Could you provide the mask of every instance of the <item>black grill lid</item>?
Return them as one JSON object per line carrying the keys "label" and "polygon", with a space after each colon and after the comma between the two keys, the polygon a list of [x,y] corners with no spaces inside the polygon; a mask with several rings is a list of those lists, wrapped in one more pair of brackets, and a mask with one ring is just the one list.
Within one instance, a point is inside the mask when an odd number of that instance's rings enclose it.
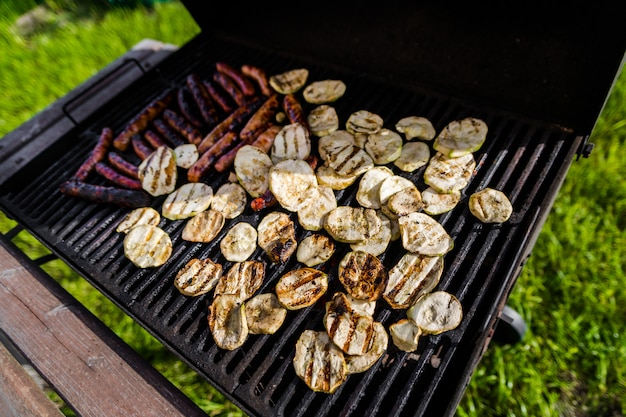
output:
{"label": "black grill lid", "polygon": [[626,2],[572,2],[556,6],[523,2],[381,2],[376,6],[356,2],[347,7],[336,2],[316,1],[296,7],[294,2],[257,2],[243,6],[238,2],[223,2],[219,10],[208,12],[206,3],[199,0],[182,0],[205,33],[235,38],[326,64],[345,67],[355,72],[381,77],[387,81],[473,100],[571,128],[584,135],[590,134],[623,62],[626,49],[626,35],[623,29],[623,17],[626,13]]}

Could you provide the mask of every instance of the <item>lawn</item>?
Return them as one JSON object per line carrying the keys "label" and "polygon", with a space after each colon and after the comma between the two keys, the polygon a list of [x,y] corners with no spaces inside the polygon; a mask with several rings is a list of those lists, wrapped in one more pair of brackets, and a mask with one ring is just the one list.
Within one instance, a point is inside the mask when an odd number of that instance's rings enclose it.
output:
{"label": "lawn", "polygon": [[[591,137],[596,146],[590,158],[577,160],[572,166],[530,258],[511,295],[509,304],[521,314],[530,328],[524,340],[516,345],[491,345],[476,371],[457,412],[458,416],[622,416],[626,414],[626,334],[623,330],[626,313],[626,273],[622,262],[626,257],[626,157],[623,151],[626,140],[626,72],[619,79]],[[19,16],[33,9],[38,1],[13,1],[0,2],[0,92],[0,137],[11,131],[118,57],[144,37],[180,45],[198,33],[198,28],[179,2],[156,2],[153,7],[112,8],[103,0],[90,6],[64,8],[72,1],[48,1],[56,9],[54,13],[44,13],[18,27],[15,23]],[[82,279],[56,260],[45,269],[121,337],[206,411],[210,415],[241,415],[241,412]],[[23,232],[18,239],[19,245],[34,255],[45,251]],[[0,213],[0,232],[7,232],[14,224]]]}

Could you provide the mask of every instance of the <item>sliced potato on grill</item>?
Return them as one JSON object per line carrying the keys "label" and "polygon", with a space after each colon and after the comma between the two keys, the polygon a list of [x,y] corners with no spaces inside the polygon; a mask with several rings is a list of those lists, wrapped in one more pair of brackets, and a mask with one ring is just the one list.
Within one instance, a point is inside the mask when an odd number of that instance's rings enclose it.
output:
{"label": "sliced potato on grill", "polygon": [[387,301],[392,308],[397,309],[404,309],[408,308],[418,299],[423,295],[433,290],[438,283],[443,272],[443,257],[439,256],[429,256],[410,253],[406,253],[389,271],[387,284],[382,297]]}
{"label": "sliced potato on grill", "polygon": [[241,301],[245,301],[252,297],[260,288],[264,282],[265,274],[265,263],[255,260],[247,260],[240,262],[235,262],[229,269],[226,274],[222,274],[215,286],[214,295],[227,294],[237,295]]}
{"label": "sliced potato on grill", "polygon": [[177,146],[174,150],[176,160],[176,164],[180,167],[186,169],[190,168],[199,158],[199,153],[197,147],[197,145],[188,143]]}
{"label": "sliced potato on grill", "polygon": [[339,128],[339,119],[335,108],[329,105],[321,104],[310,111],[307,120],[311,134],[318,137],[322,137],[330,134]]}
{"label": "sliced potato on grill", "polygon": [[463,312],[461,303],[454,295],[444,291],[434,291],[423,296],[412,306],[407,311],[407,317],[414,322],[417,326],[421,328],[423,333],[428,334],[437,334],[454,329],[460,324],[463,316]]}
{"label": "sliced potato on grill", "polygon": [[368,349],[362,355],[346,355],[345,358],[347,366],[347,373],[352,374],[364,372],[373,366],[387,350],[389,337],[383,324],[379,322],[373,322],[373,335]]}
{"label": "sliced potato on grill", "polygon": [[468,204],[471,213],[482,222],[487,223],[499,223],[506,222],[510,217],[513,211],[512,206],[508,198],[502,191],[489,188],[485,188],[482,190],[474,193],[470,196]]}
{"label": "sliced potato on grill", "polygon": [[182,239],[187,241],[207,243],[212,241],[222,229],[225,223],[224,216],[220,212],[210,209],[196,215],[189,219],[187,221],[181,235]]}
{"label": "sliced potato on grill", "polygon": [[177,173],[176,156],[173,149],[166,146],[161,146],[153,152],[141,162],[138,168],[138,176],[141,182],[143,189],[153,196],[158,196],[168,194],[175,190],[177,181]]}
{"label": "sliced potato on grill", "polygon": [[382,263],[375,255],[362,251],[350,251],[344,255],[338,266],[338,277],[344,288],[347,294],[357,299],[369,301],[375,301],[383,294],[388,280],[388,273],[385,267]]}
{"label": "sliced potato on grill", "polygon": [[384,121],[378,114],[365,110],[360,110],[350,114],[346,123],[346,130],[354,134],[363,133],[370,134],[378,132],[383,127]]}
{"label": "sliced potato on grill", "polygon": [[262,150],[255,146],[249,145],[243,145],[237,152],[233,164],[237,178],[241,186],[254,198],[259,197],[269,189],[269,174],[270,168],[274,165],[269,155]]}
{"label": "sliced potato on grill", "polygon": [[306,102],[313,104],[319,104],[333,102],[342,97],[346,90],[346,86],[344,82],[340,80],[333,80],[329,79],[327,80],[321,80],[310,83],[303,91],[303,96]]}
{"label": "sliced potato on grill", "polygon": [[186,219],[195,215],[205,210],[210,206],[213,196],[213,191],[212,187],[204,183],[196,182],[198,183],[187,183],[182,185],[177,189],[168,195],[164,201],[162,207],[162,213],[163,217],[172,220]]}
{"label": "sliced potato on grill", "polygon": [[306,68],[298,68],[270,76],[268,81],[271,87],[278,93],[287,95],[295,93],[301,89],[306,83],[308,78],[309,72]]}
{"label": "sliced potato on grill", "polygon": [[364,146],[365,150],[370,156],[376,165],[385,165],[394,161],[401,156],[403,145],[403,139],[399,134],[389,129],[383,128],[378,131],[379,132],[368,134]]}
{"label": "sliced potato on grill", "polygon": [[384,253],[387,249],[392,237],[392,220],[390,219],[379,210],[375,211],[381,222],[381,227],[379,231],[373,235],[359,242],[350,244],[350,248],[354,251],[363,251],[371,254],[375,256],[378,256]]}
{"label": "sliced potato on grill", "polygon": [[277,282],[275,288],[275,292],[281,305],[290,310],[296,310],[308,307],[314,304],[325,294],[328,288],[328,276],[325,272],[309,267],[304,267],[292,270],[282,275]]}
{"label": "sliced potato on grill", "polygon": [[160,223],[161,218],[158,211],[151,207],[140,207],[129,212],[119,224],[116,229],[117,232],[126,233],[134,227],[142,224],[146,224],[156,226]]}
{"label": "sliced potato on grill", "polygon": [[257,247],[257,240],[258,234],[256,229],[250,224],[246,222],[240,222],[231,227],[220,242],[220,247],[222,254],[226,260],[234,262],[241,262],[246,260],[253,254]]}
{"label": "sliced potato on grill", "polygon": [[327,214],[324,225],[324,228],[336,241],[346,243],[353,243],[360,242],[373,236],[380,231],[381,225],[381,221],[375,210],[360,207],[338,206]]}
{"label": "sliced potato on grill", "polygon": [[488,128],[486,124],[483,120],[471,117],[468,117],[461,120],[456,120],[451,122],[438,134],[433,143],[434,149],[450,158],[456,158],[479,150],[483,144],[487,136]]}
{"label": "sliced potato on grill", "polygon": [[332,168],[325,163],[325,164],[318,166],[316,170],[316,177],[319,185],[323,186],[327,186],[335,190],[342,190],[349,187],[351,185],[358,179],[358,175],[340,175]]}
{"label": "sliced potato on grill", "polygon": [[324,234],[314,233],[301,240],[297,247],[296,256],[298,262],[302,263],[309,267],[312,267],[327,261],[333,254],[335,250],[335,246],[333,240]]}
{"label": "sliced potato on grill", "polygon": [[162,229],[157,226],[147,224],[143,224],[134,227],[128,231],[123,241],[124,253],[127,258],[136,266],[140,268],[144,268],[157,267],[162,265],[170,258],[172,251],[172,242],[169,235]]}
{"label": "sliced potato on grill", "polygon": [[394,175],[393,171],[389,168],[385,166],[376,166],[364,173],[360,178],[358,188],[356,195],[356,200],[362,207],[374,209],[380,209],[381,205],[380,198],[380,187],[383,181],[384,180]]}
{"label": "sliced potato on grill", "polygon": [[320,392],[330,394],[334,393],[346,379],[347,373],[347,367],[343,353],[330,339],[327,333],[323,331],[305,330],[300,336],[295,346],[295,352],[293,364],[296,375],[302,379],[309,388],[315,392]]}
{"label": "sliced potato on grill", "polygon": [[441,224],[427,214],[416,212],[401,217],[398,219],[403,247],[408,251],[414,253],[431,256],[438,256],[443,255],[452,250],[454,243],[452,239]]}
{"label": "sliced potato on grill", "polygon": [[206,293],[213,289],[222,275],[222,265],[214,262],[210,259],[204,259],[192,258],[178,271],[174,279],[174,284],[181,294],[189,296],[198,296]]}
{"label": "sliced potato on grill", "polygon": [[226,350],[233,350],[242,346],[248,337],[249,333],[245,311],[245,306],[237,295],[229,294],[224,294],[215,296],[209,308],[208,321],[212,336],[217,346]]}
{"label": "sliced potato on grill", "polygon": [[362,355],[366,353],[370,346],[374,331],[374,321],[372,316],[362,313],[352,308],[346,295],[341,292],[337,292],[330,301],[325,304],[326,312],[324,316],[324,325],[332,341],[345,353],[349,355]]}
{"label": "sliced potato on grill", "polygon": [[315,231],[322,229],[324,224],[327,213],[337,207],[337,200],[332,188],[325,186],[319,186],[317,187],[312,187],[308,198],[304,202],[297,212],[300,225],[306,230]]}
{"label": "sliced potato on grill", "polygon": [[423,209],[427,214],[434,215],[442,214],[451,210],[461,201],[461,191],[453,191],[449,193],[439,193],[431,187],[429,187],[422,192]]}
{"label": "sliced potato on grill", "polygon": [[397,131],[405,135],[406,140],[410,140],[417,139],[425,141],[429,141],[436,137],[436,132],[431,122],[427,118],[418,116],[408,116],[401,119],[396,123],[395,127]]}
{"label": "sliced potato on grill", "polygon": [[295,226],[293,222],[285,212],[273,211],[264,216],[257,227],[258,237],[258,245],[265,251],[272,263],[285,263],[297,249],[297,241],[295,235]]}
{"label": "sliced potato on grill", "polygon": [[276,135],[271,147],[270,154],[271,159],[274,164],[287,159],[305,159],[310,155],[311,149],[311,142],[308,129],[300,123],[292,123],[282,127],[280,131]]}
{"label": "sliced potato on grill", "polygon": [[246,190],[239,183],[225,183],[219,187],[215,193],[211,202],[211,209],[218,211],[227,219],[234,219],[245,211],[247,200]]}
{"label": "sliced potato on grill", "polygon": [[422,330],[411,320],[404,318],[390,325],[389,329],[394,345],[399,349],[406,352],[413,352],[417,350],[419,338],[422,334]]}
{"label": "sliced potato on grill", "polygon": [[279,303],[275,294],[271,293],[262,293],[250,298],[245,304],[246,321],[248,325],[249,334],[274,334],[282,326],[287,314],[287,310]]}
{"label": "sliced potato on grill", "polygon": [[430,160],[424,172],[423,176],[424,182],[435,190],[441,193],[450,193],[464,189],[467,186],[475,168],[476,164],[473,154],[470,153],[460,157],[450,158],[439,152],[437,152]]}
{"label": "sliced potato on grill", "polygon": [[394,161],[394,165],[403,171],[408,172],[412,172],[427,164],[430,158],[430,149],[426,143],[422,142],[409,142],[403,144],[400,156]]}
{"label": "sliced potato on grill", "polygon": [[313,169],[306,161],[299,159],[289,159],[277,163],[270,168],[269,173],[269,189],[282,207],[293,212],[297,212],[304,203],[310,194],[310,189],[318,186],[317,178]]}
{"label": "sliced potato on grill", "polygon": [[411,188],[406,188],[399,191],[390,196],[387,201],[386,207],[388,211],[397,217],[420,211],[422,209],[423,205],[422,197],[420,191],[415,187],[409,187]]}

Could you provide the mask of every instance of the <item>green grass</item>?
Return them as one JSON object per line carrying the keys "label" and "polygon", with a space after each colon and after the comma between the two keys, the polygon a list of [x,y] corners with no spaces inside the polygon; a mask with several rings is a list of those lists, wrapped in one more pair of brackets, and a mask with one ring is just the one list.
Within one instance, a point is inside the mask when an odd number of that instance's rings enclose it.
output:
{"label": "green grass", "polygon": [[[574,162],[528,262],[511,295],[509,304],[522,314],[530,329],[522,343],[509,346],[492,343],[476,371],[457,412],[458,416],[622,416],[626,414],[626,334],[623,330],[626,313],[626,275],[623,264],[626,254],[626,188],[624,147],[626,139],[626,73],[622,73],[591,138],[596,147],[590,158]],[[57,9],[32,30],[19,30],[13,25],[18,16],[36,6],[36,1],[13,1],[0,2],[0,137],[8,133],[121,55],[144,37],[181,45],[196,34],[199,29],[179,2],[156,3],[150,10],[141,7],[133,9],[111,8],[102,0],[93,7],[77,6],[70,13],[63,7],[72,0],[49,2]],[[210,415],[242,415],[237,409],[103,296],[58,260],[46,265],[45,269],[79,300]],[[23,231],[15,241],[34,258],[47,252]],[[5,233],[15,224],[0,213],[0,232]]]}

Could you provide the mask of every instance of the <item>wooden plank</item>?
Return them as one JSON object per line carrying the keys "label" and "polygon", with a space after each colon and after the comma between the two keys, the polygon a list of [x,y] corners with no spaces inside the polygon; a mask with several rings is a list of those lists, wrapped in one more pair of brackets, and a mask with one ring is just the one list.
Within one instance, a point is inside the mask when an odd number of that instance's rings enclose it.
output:
{"label": "wooden plank", "polygon": [[207,416],[194,403],[134,351],[3,236],[0,235],[0,326],[14,345],[32,364],[35,369],[78,415],[116,417],[145,416]]}

